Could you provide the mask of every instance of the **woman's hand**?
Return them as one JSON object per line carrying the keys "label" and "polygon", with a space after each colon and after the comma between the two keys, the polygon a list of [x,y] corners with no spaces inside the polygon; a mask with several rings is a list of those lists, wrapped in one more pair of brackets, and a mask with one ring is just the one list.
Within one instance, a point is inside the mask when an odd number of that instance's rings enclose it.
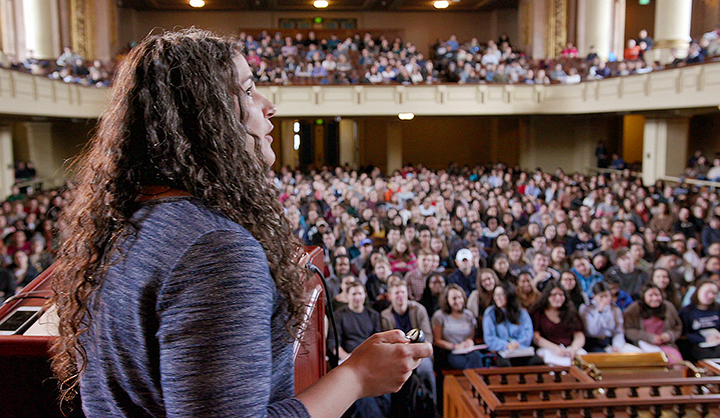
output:
{"label": "woman's hand", "polygon": [[511,350],[510,351],[516,350],[520,348],[520,346],[519,342],[515,341],[516,342],[511,342],[507,344],[507,350]]}
{"label": "woman's hand", "polygon": [[552,348],[556,355],[563,357],[567,357],[568,356],[568,352],[566,348],[562,346],[558,345]]}
{"label": "woman's hand", "polygon": [[407,263],[400,261],[402,262],[397,262],[394,264],[394,268],[397,269],[401,269],[399,270],[406,269],[407,267]]}
{"label": "woman's hand", "polygon": [[668,343],[672,338],[670,334],[666,332],[667,333],[662,333],[660,336],[662,343]]}
{"label": "woman's hand", "polygon": [[465,340],[459,344],[456,345],[456,349],[464,349],[472,347],[475,345],[473,340],[469,338]]}
{"label": "woman's hand", "polygon": [[432,355],[432,347],[430,343],[409,343],[403,332],[399,330],[393,330],[376,334],[369,338],[354,350],[352,354],[340,367],[347,367],[352,370],[361,388],[362,397],[370,397],[398,391],[409,377],[411,373],[419,364],[421,359]]}
{"label": "woman's hand", "polygon": [[576,349],[571,346],[565,349],[566,351],[566,356],[572,359],[574,359],[576,355],[577,351]]}
{"label": "woman's hand", "polygon": [[663,344],[663,340],[661,336],[662,335],[653,335],[653,339],[652,343],[655,345],[661,345]]}

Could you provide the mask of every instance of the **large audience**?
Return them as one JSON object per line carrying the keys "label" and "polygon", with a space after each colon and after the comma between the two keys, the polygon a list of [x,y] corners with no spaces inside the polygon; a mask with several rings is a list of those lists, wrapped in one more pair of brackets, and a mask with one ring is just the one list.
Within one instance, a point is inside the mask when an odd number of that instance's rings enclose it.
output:
{"label": "large audience", "polygon": [[110,62],[104,62],[98,59],[93,60],[91,65],[85,59],[69,47],[65,47],[63,53],[55,60],[37,59],[33,50],[27,51],[26,58],[21,61],[15,54],[4,54],[0,50],[0,67],[46,77],[63,81],[67,83],[79,84],[84,86],[109,87],[118,60],[124,55],[119,55]]}
{"label": "large audience", "polygon": [[[342,39],[334,33],[325,38],[318,38],[313,31],[287,36],[278,31],[271,35],[267,29],[255,34],[240,32],[238,42],[245,51],[258,83],[286,85],[297,84],[422,84],[444,83],[475,84],[575,84],[582,81],[644,73],[709,61],[720,55],[720,29],[707,33],[690,43],[688,55],[663,66],[648,55],[655,44],[644,29],[634,38],[628,40],[623,56],[617,57],[612,52],[606,61],[600,59],[593,46],[586,57],[580,57],[576,47],[569,42],[557,59],[534,59],[512,45],[510,38],[504,33],[498,39],[481,42],[477,38],[461,41],[454,35],[431,46],[429,57],[420,52],[414,43],[400,38],[367,32]],[[11,54],[5,55],[0,51],[0,66],[77,84],[101,87],[109,86],[116,65],[130,46],[109,63],[94,59],[91,64],[67,46],[58,60],[38,60],[30,50],[24,61]]]}
{"label": "large audience", "polygon": [[61,190],[36,191],[29,187],[21,187],[22,182],[32,179],[35,175],[32,163],[17,163],[15,174],[19,184],[12,187],[12,193],[5,199],[0,208],[0,302],[12,297],[53,263],[59,244],[57,231],[60,212],[69,198],[69,192]]}
{"label": "large audience", "polygon": [[[378,169],[362,173],[340,169],[325,169],[305,175],[284,170],[275,178],[295,234],[309,245],[320,245],[324,250],[328,287],[337,320],[339,360],[343,360],[366,338],[380,330],[420,328],[436,348],[434,362],[418,369],[428,388],[436,389],[434,369],[543,364],[567,365],[577,353],[663,351],[671,363],[720,356],[720,298],[720,210],[718,195],[713,189],[658,183],[648,187],[628,174],[587,175],[537,171],[526,172],[499,164],[492,167],[451,167],[438,171],[408,166],[384,178]],[[388,399],[377,399],[373,407],[388,406]],[[332,351],[336,344],[331,332],[328,343]]]}
{"label": "large audience", "polygon": [[334,35],[327,39],[318,39],[312,31],[305,37],[302,33],[284,37],[279,31],[272,36],[264,30],[256,37],[242,32],[239,39],[248,53],[248,59],[260,83],[281,84],[378,84],[385,83],[414,84],[443,82],[447,83],[544,84],[559,83],[574,84],[582,81],[637,74],[703,62],[720,54],[719,31],[709,32],[690,44],[688,57],[676,58],[665,67],[651,60],[648,53],[655,44],[644,29],[634,39],[630,39],[622,57],[611,54],[607,61],[602,61],[592,46],[587,56],[580,58],[577,48],[570,43],[563,49],[559,58],[554,60],[534,60],[513,46],[505,33],[497,39],[482,43],[476,38],[460,42],[454,34],[446,40],[440,40],[432,46],[430,56],[424,56],[413,42],[404,41],[399,37],[389,38],[384,35],[375,36],[368,32],[341,39]]}
{"label": "large audience", "polygon": [[[273,177],[294,233],[307,244],[323,247],[329,298],[334,311],[335,329],[327,335],[329,351],[343,362],[370,334],[389,329],[420,329],[435,348],[435,358],[423,361],[415,376],[437,401],[436,369],[545,364],[567,365],[575,355],[587,352],[665,352],[671,364],[720,356],[720,199],[713,189],[658,183],[647,187],[628,173],[588,176],[576,173],[525,171],[499,164],[490,167],[453,165],[438,171],[411,165],[384,177],[376,167],[359,172],[342,168],[325,168],[305,174],[284,169]],[[11,297],[51,264],[58,247],[57,218],[70,193],[58,190],[25,194],[17,185],[0,208],[0,298]],[[399,400],[388,396],[358,402],[355,410],[388,413]],[[25,163],[17,169],[18,176],[31,174]]]}

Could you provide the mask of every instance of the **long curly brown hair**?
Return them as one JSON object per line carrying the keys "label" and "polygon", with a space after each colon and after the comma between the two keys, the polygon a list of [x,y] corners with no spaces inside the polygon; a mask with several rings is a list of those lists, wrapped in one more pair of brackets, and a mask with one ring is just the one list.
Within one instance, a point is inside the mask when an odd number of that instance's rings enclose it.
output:
{"label": "long curly brown hair", "polygon": [[[58,265],[54,273],[54,302],[58,307],[60,337],[52,347],[52,367],[61,384],[61,402],[73,399],[88,356],[80,337],[87,331],[93,318],[92,299],[103,282],[106,265],[119,237],[137,233],[138,227],[129,221],[139,206],[138,197],[146,186],[164,186],[185,191],[244,227],[259,241],[266,253],[272,275],[280,293],[288,303],[287,332],[294,337],[304,307],[303,288],[306,273],[297,263],[301,244],[293,235],[277,198],[277,191],[267,179],[267,165],[260,161],[260,139],[246,131],[244,124],[246,95],[242,94],[233,58],[241,52],[235,42],[200,30],[190,29],[148,37],[130,52],[118,71],[108,107],[101,116],[97,131],[75,163],[76,177],[72,201],[62,214],[62,245]],[[249,134],[255,141],[255,154],[245,149]]]}

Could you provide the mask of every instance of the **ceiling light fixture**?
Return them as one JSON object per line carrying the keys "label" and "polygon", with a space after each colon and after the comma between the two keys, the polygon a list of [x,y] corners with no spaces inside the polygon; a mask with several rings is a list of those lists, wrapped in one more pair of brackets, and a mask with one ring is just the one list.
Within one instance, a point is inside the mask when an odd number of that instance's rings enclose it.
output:
{"label": "ceiling light fixture", "polygon": [[205,6],[205,1],[203,0],[190,0],[189,2],[190,6],[196,8],[200,8]]}
{"label": "ceiling light fixture", "polygon": [[411,120],[413,119],[415,115],[412,113],[401,113],[397,115],[400,120],[408,121],[406,120]]}
{"label": "ceiling light fixture", "polygon": [[449,2],[446,0],[438,0],[434,2],[433,5],[436,9],[444,9],[448,7],[449,6]]}
{"label": "ceiling light fixture", "polygon": [[324,8],[328,7],[329,4],[327,0],[315,0],[313,4],[315,8]]}

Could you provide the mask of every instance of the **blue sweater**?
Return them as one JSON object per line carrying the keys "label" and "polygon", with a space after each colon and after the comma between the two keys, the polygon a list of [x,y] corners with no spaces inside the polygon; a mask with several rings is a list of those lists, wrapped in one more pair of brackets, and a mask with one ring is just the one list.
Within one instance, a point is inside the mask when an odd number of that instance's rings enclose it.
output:
{"label": "blue sweater", "polygon": [[263,417],[267,416],[308,417],[308,411],[294,396],[292,346],[284,330],[286,310],[272,278],[263,248],[245,229],[191,198],[173,198],[148,202],[132,217],[141,227],[137,234],[119,242],[101,289],[91,303],[94,310],[92,327],[82,340],[88,354],[87,369],[80,382],[84,413],[88,416],[139,417]]}
{"label": "blue sweater", "polygon": [[683,333],[692,344],[696,345],[705,342],[705,338],[699,331],[712,328],[720,330],[720,311],[716,310],[700,310],[695,305],[691,304],[680,309],[679,316],[683,324]]}
{"label": "blue sweater", "polygon": [[531,318],[525,309],[521,309],[519,324],[514,324],[506,320],[499,324],[496,323],[495,306],[489,306],[486,310],[483,316],[483,327],[484,341],[490,350],[497,351],[501,351],[507,349],[508,342],[515,341],[519,342],[521,348],[526,348],[531,345],[533,336],[533,324]]}

